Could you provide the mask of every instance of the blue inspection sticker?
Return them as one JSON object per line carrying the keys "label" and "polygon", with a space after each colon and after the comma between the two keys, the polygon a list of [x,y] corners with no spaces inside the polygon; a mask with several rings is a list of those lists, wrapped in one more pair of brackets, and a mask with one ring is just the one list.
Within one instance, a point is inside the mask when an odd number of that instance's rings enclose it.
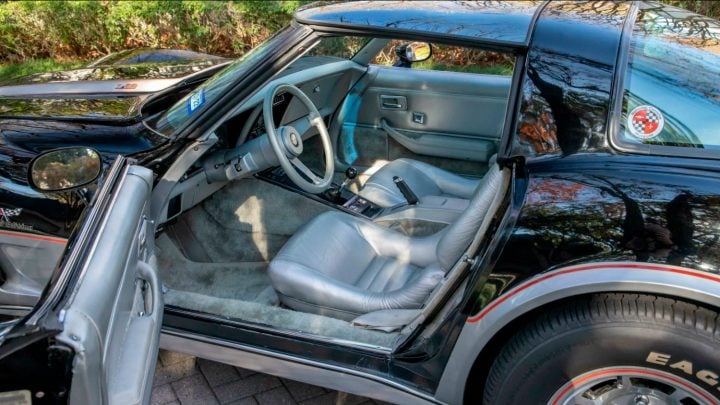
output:
{"label": "blue inspection sticker", "polygon": [[198,92],[190,96],[187,102],[187,108],[188,114],[191,114],[204,104],[205,101],[204,90],[202,87]]}

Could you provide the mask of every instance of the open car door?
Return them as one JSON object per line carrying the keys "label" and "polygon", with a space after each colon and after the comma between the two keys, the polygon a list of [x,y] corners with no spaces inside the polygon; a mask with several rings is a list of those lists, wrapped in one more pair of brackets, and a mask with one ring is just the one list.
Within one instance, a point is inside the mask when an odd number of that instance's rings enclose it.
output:
{"label": "open car door", "polygon": [[56,338],[58,344],[64,345],[72,351],[72,371],[69,398],[70,404],[134,404],[149,403],[158,348],[163,309],[161,285],[158,279],[154,253],[154,224],[148,219],[153,177],[151,171],[143,167],[130,165],[125,158],[119,157],[108,172],[94,204],[85,218],[79,234],[66,254],[64,271],[70,270],[76,281],[70,282],[59,305],[59,319],[63,331]]}

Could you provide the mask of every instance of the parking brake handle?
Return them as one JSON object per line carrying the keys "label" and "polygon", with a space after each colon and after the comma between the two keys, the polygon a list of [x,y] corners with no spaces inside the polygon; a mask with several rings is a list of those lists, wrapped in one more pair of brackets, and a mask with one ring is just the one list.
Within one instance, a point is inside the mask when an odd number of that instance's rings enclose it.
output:
{"label": "parking brake handle", "polygon": [[402,178],[398,176],[394,176],[393,181],[403,195],[407,201],[408,205],[415,205],[418,201],[418,197],[411,189],[408,185]]}

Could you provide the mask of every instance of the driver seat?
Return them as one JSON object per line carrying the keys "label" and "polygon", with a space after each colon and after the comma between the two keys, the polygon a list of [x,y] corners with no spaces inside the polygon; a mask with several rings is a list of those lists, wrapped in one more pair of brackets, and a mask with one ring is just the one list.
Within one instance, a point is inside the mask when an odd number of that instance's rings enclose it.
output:
{"label": "driver seat", "polygon": [[292,236],[269,265],[269,275],[273,286],[284,305],[296,310],[347,320],[375,311],[394,309],[416,309],[422,306],[430,294],[465,252],[473,239],[494,198],[501,190],[509,172],[494,165],[484,177],[471,199],[468,207],[455,222],[438,233],[427,237],[409,237],[361,218],[340,212],[328,212],[316,217]]}

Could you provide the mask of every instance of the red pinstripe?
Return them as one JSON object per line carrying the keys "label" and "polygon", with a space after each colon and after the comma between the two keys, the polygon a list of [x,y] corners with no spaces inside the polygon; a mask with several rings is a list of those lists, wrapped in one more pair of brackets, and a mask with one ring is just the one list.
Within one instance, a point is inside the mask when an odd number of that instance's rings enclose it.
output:
{"label": "red pinstripe", "polygon": [[0,235],[23,238],[46,241],[53,243],[65,244],[67,241],[66,239],[37,235],[24,233],[8,231],[0,231]]}
{"label": "red pinstripe", "polygon": [[519,293],[537,284],[554,277],[585,271],[601,269],[610,269],[625,268],[642,270],[666,272],[691,276],[717,282],[720,282],[720,276],[668,265],[656,265],[644,263],[608,263],[604,264],[597,264],[581,265],[577,267],[565,269],[549,273],[528,281],[514,288],[497,299],[493,301],[476,315],[472,317],[468,318],[467,322],[472,323],[478,322],[490,312],[497,307]]}
{"label": "red pinstripe", "polygon": [[635,374],[646,375],[668,380],[676,384],[680,385],[706,400],[708,404],[713,404],[718,405],[718,401],[699,390],[681,379],[668,375],[650,370],[644,370],[632,368],[614,368],[616,369],[603,370],[586,375],[576,380],[571,381],[560,393],[556,395],[555,399],[552,403],[552,405],[558,405],[565,395],[572,389],[582,384],[587,381],[597,377],[610,376],[626,374]]}

